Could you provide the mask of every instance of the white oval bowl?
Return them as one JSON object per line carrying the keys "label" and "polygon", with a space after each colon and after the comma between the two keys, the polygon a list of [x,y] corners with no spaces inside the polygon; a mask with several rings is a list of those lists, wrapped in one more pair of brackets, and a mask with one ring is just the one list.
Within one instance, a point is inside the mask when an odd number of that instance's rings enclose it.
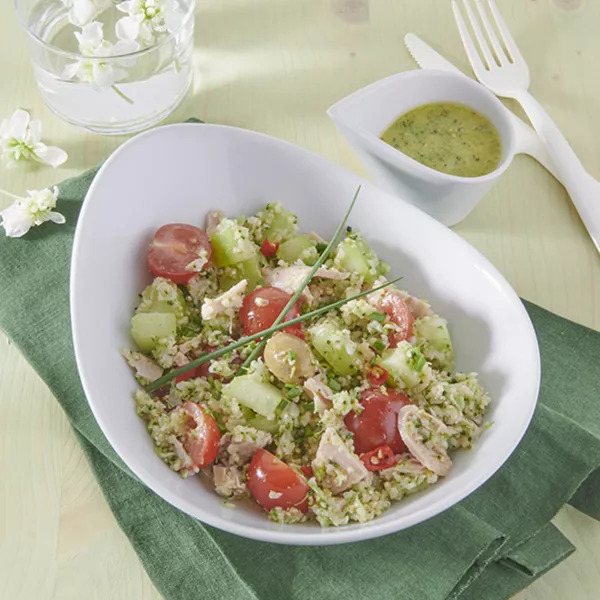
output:
{"label": "white oval bowl", "polygon": [[[73,249],[70,296],[73,340],[81,381],[93,413],[110,443],[129,468],[152,490],[174,506],[209,525],[252,539],[289,544],[336,544],[368,539],[410,527],[447,509],[478,488],[506,461],[526,431],[536,405],[540,376],[539,354],[534,330],[520,299],[498,271],[468,243],[421,211],[375,187],[345,169],[294,145],[254,132],[217,125],[180,124],[152,130],[125,143],[105,162],[88,192],[78,222]],[[156,228],[171,221],[202,225],[206,211],[218,207],[231,216],[254,213],[268,202],[279,201],[298,214],[301,229],[330,237],[344,213],[359,183],[364,186],[348,223],[360,230],[379,255],[393,266],[391,274],[405,276],[401,286],[430,301],[434,309],[448,319],[459,370],[476,371],[493,399],[487,418],[495,422],[471,452],[454,452],[454,467],[449,476],[427,490],[404,499],[372,522],[322,530],[318,524],[278,525],[268,520],[264,512],[249,503],[232,510],[198,476],[183,480],[156,457],[143,421],[136,415],[132,395],[137,386],[119,350],[133,345],[129,333],[130,319],[140,290],[152,280],[145,267],[145,248]]]}

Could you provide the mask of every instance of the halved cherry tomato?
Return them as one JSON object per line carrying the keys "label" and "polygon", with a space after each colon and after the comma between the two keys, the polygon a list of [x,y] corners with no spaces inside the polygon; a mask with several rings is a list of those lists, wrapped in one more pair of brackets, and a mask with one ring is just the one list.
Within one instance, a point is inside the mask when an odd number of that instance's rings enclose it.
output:
{"label": "halved cherry tomato", "polygon": [[307,479],[309,479],[315,475],[311,466],[301,466],[300,468],[303,473]]}
{"label": "halved cherry tomato", "polygon": [[183,224],[169,224],[161,227],[157,230],[148,248],[147,259],[148,268],[154,276],[159,276],[167,278],[177,284],[184,284],[200,270],[188,269],[188,266],[201,256],[202,251],[206,252],[207,262],[203,268],[209,264],[212,252],[212,246],[205,231],[194,226]]}
{"label": "halved cherry tomato", "polygon": [[275,256],[276,253],[279,247],[279,242],[270,242],[266,237],[261,246],[261,253],[267,258]]}
{"label": "halved cherry tomato", "polygon": [[412,335],[414,317],[408,306],[404,301],[400,294],[388,290],[382,297],[377,304],[378,310],[384,312],[389,316],[390,320],[398,326],[399,330],[389,334],[390,347],[394,348],[402,341],[409,339]]}
{"label": "halved cherry tomato", "polygon": [[[292,296],[276,287],[260,287],[246,295],[243,300],[239,315],[244,335],[252,335],[271,327]],[[298,301],[291,307],[284,320],[290,320],[300,315],[300,302]],[[296,324],[284,330],[299,337],[304,337],[300,325]]]}
{"label": "halved cherry tomato", "polygon": [[367,378],[370,384],[374,387],[379,387],[385,383],[388,379],[389,375],[388,371],[379,365],[375,365],[367,369]]}
{"label": "halved cherry tomato", "polygon": [[396,455],[408,451],[400,435],[397,424],[397,415],[402,407],[411,403],[409,398],[405,394],[389,388],[386,394],[377,389],[363,391],[361,398],[362,410],[359,415],[352,411],[345,416],[344,422],[353,435],[355,449],[358,454],[369,452],[382,445],[388,445]]}
{"label": "halved cherry tomato", "polygon": [[203,411],[201,407],[192,402],[186,402],[181,405],[180,409],[188,415],[190,427],[185,436],[183,443],[184,449],[190,457],[194,467],[201,468],[208,465],[213,462],[217,455],[220,440],[221,436],[219,428],[214,418],[209,414]]}
{"label": "halved cherry tomato", "polygon": [[369,452],[365,453],[360,456],[360,459],[364,464],[368,471],[378,471],[393,466],[396,462],[394,453],[388,445],[382,445]]}
{"label": "halved cherry tomato", "polygon": [[305,513],[308,509],[308,493],[310,488],[302,477],[288,465],[266,450],[261,448],[256,451],[250,463],[248,474],[247,488],[258,503],[267,511],[277,507],[288,509],[294,507]]}

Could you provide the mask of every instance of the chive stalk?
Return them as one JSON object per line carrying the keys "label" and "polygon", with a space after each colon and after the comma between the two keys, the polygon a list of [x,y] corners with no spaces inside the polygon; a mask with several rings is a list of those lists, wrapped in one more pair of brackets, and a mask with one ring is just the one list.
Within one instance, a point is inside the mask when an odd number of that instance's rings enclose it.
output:
{"label": "chive stalk", "polygon": [[187,372],[211,360],[219,357],[262,337],[267,337],[276,332],[338,308],[351,301],[380,290],[399,281],[403,277],[398,277],[374,288],[363,291],[350,297],[339,300],[288,321],[274,325],[269,328],[238,340],[225,347],[199,357],[180,368],[172,370],[156,380],[144,387],[147,392],[154,391],[178,376]]}
{"label": "chive stalk", "polygon": [[[300,296],[317,271],[325,261],[334,245],[336,244],[340,235],[343,231],[346,223],[354,206],[361,189],[360,184],[356,191],[348,209],[342,221],[339,225],[330,241],[299,287],[282,310],[273,324],[273,326],[279,325]],[[246,371],[251,363],[259,356],[268,340],[269,335],[265,335],[264,339],[253,350],[241,366],[237,373],[238,375]]]}

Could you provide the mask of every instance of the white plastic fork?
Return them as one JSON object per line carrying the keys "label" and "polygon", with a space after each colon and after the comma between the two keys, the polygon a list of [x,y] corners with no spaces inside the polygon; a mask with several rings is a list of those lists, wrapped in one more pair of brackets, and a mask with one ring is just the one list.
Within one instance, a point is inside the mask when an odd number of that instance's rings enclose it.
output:
{"label": "white plastic fork", "polygon": [[[457,2],[452,0],[454,15],[464,47],[474,73],[480,82],[498,96],[513,98],[520,103],[537,132],[544,141],[553,160],[558,173],[597,249],[600,253],[600,183],[588,173],[562,133],[543,108],[528,91],[530,80],[529,69],[493,0],[487,0],[489,12],[495,25],[495,30],[481,0],[475,0],[478,17],[472,8],[470,0],[463,0],[464,9],[473,30],[476,41],[472,38]],[[495,31],[499,32],[502,43]],[[483,33],[484,28],[488,38]]]}

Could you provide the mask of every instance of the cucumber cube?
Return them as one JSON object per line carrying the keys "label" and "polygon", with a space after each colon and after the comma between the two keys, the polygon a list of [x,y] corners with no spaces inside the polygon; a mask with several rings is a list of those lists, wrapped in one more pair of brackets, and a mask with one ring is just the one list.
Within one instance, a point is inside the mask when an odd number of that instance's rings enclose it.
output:
{"label": "cucumber cube", "polygon": [[420,377],[419,375],[423,368],[426,361],[418,348],[403,340],[396,348],[385,350],[380,357],[376,360],[376,364],[380,366],[386,370],[396,385],[403,388],[411,388],[418,384]]}
{"label": "cucumber cube", "polygon": [[334,259],[334,263],[340,270],[344,271],[357,273],[363,277],[366,283],[370,283],[380,275],[384,274],[389,270],[389,266],[379,260],[375,253],[361,237],[355,234],[351,234],[340,242],[337,247]]}
{"label": "cucumber cube", "polygon": [[225,291],[229,289],[234,285],[243,279],[246,279],[248,283],[247,292],[251,291],[264,282],[261,274],[258,255],[247,260],[231,266],[225,267],[219,270],[218,275],[219,286],[221,290]]}
{"label": "cucumber cube", "polygon": [[257,215],[264,223],[269,223],[263,234],[263,238],[261,242],[266,238],[271,242],[276,242],[280,243],[294,235],[297,230],[297,218],[294,214],[282,207],[280,203],[275,203],[266,205],[266,208]]}
{"label": "cucumber cube", "polygon": [[285,261],[289,263],[293,263],[300,259],[307,265],[312,266],[317,261],[319,253],[316,248],[316,244],[307,234],[301,234],[292,237],[285,242],[281,243],[277,251],[277,258]]}
{"label": "cucumber cube", "polygon": [[176,284],[164,278],[158,277],[142,291],[142,299],[135,313],[171,313],[175,315],[178,325],[184,324],[188,321],[189,311],[183,293]]}
{"label": "cucumber cube", "polygon": [[312,345],[317,352],[332,368],[339,375],[349,375],[355,372],[360,365],[360,358],[358,354],[356,345],[350,338],[349,332],[342,330],[334,323],[328,320],[324,320],[313,326],[309,331],[311,338]]}
{"label": "cucumber cube", "polygon": [[136,344],[141,352],[148,353],[154,348],[158,339],[170,336],[176,334],[176,319],[175,314],[171,313],[138,313],[133,316],[131,320],[131,334]]}
{"label": "cucumber cube", "polygon": [[429,315],[414,321],[413,332],[417,339],[417,343],[425,357],[432,362],[434,366],[450,371],[453,369],[454,356],[454,352],[446,320],[437,315]]}
{"label": "cucumber cube", "polygon": [[213,251],[212,258],[214,264],[218,267],[233,265],[237,264],[252,258],[257,254],[257,249],[250,239],[248,229],[234,221],[230,219],[223,219],[211,234],[210,239]]}
{"label": "cucumber cube", "polygon": [[222,392],[223,396],[236,400],[241,405],[251,409],[260,415],[269,419],[273,419],[275,414],[275,410],[283,399],[283,397],[278,389],[274,386],[268,383],[257,380],[254,375],[242,375],[235,378],[228,384],[223,387]]}

